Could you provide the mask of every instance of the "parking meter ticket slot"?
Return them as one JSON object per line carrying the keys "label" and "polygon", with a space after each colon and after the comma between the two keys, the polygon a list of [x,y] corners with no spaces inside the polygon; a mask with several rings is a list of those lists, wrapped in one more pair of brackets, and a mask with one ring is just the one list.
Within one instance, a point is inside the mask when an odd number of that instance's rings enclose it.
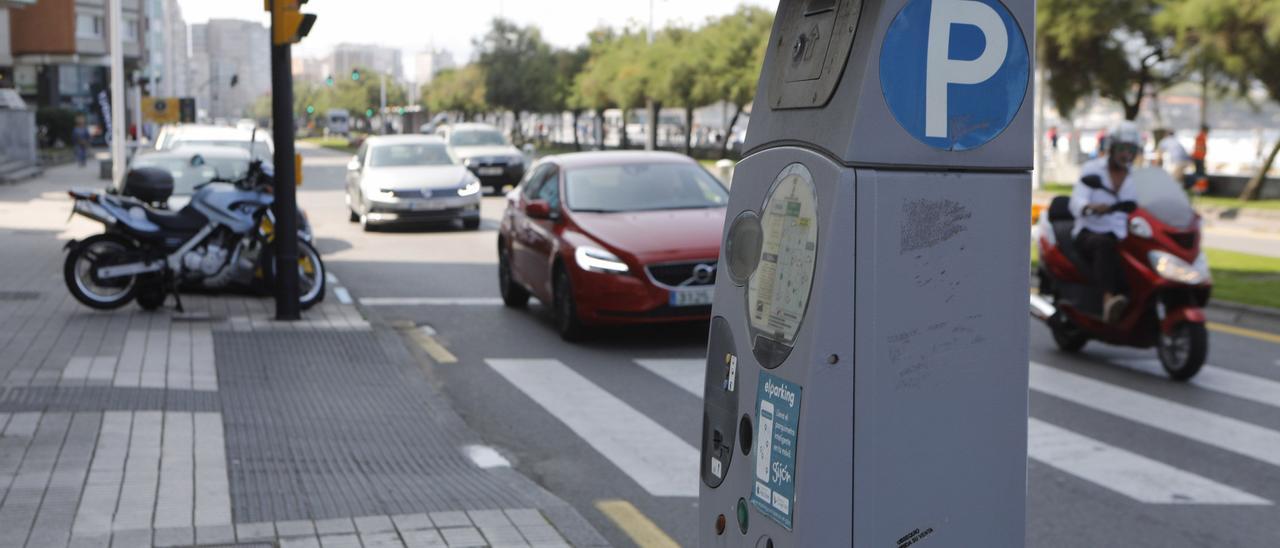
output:
{"label": "parking meter ticket slot", "polygon": [[802,387],[762,371],[758,382],[756,410],[758,428],[755,448],[754,485],[752,491],[752,504],[760,512],[789,530],[792,526],[794,511],[795,480]]}

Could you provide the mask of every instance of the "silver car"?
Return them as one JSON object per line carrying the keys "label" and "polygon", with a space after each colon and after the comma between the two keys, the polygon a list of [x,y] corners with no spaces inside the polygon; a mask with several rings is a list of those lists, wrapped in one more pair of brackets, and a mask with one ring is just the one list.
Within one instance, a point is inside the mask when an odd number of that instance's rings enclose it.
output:
{"label": "silver car", "polygon": [[480,222],[481,181],[451,155],[442,139],[434,136],[417,135],[372,136],[364,142],[348,165],[346,199],[352,222],[359,222],[366,231],[381,225],[396,223],[452,221],[458,219],[467,230],[479,229]]}

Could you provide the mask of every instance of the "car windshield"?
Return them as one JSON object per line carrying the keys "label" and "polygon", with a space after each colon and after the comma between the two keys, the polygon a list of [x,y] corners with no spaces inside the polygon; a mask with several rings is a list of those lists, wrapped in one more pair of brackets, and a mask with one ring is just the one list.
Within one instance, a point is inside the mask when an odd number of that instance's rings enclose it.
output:
{"label": "car windshield", "polygon": [[428,143],[413,143],[411,144],[397,144],[376,146],[371,149],[371,156],[369,164],[372,167],[397,167],[418,166],[449,165],[454,163],[444,145]]}
{"label": "car windshield", "polygon": [[491,146],[506,145],[505,139],[500,132],[492,130],[462,130],[453,132],[450,138],[450,145],[455,146]]}
{"label": "car windshield", "polygon": [[1183,229],[1190,228],[1196,215],[1185,191],[1167,172],[1157,168],[1143,168],[1133,172],[1126,184],[1133,184],[1138,204],[1162,222],[1176,228]]}
{"label": "car windshield", "polygon": [[167,170],[174,179],[174,195],[193,195],[195,185],[207,182],[215,178],[235,180],[244,176],[248,169],[248,160],[233,158],[201,158],[201,165],[192,165],[191,157],[175,157],[166,155],[159,158],[149,158],[141,155],[134,161],[132,167],[137,168],[155,168]]}
{"label": "car windshield", "polygon": [[174,148],[185,146],[218,146],[237,147],[251,152],[256,159],[261,159],[268,162],[273,160],[273,154],[270,147],[266,142],[258,141],[253,142],[251,147],[248,140],[189,140],[183,139],[175,142]]}
{"label": "car windshield", "polygon": [[639,163],[631,164],[587,167],[567,170],[566,175],[566,204],[572,211],[611,212],[709,208],[726,207],[728,200],[728,193],[722,184],[699,166],[680,163]]}

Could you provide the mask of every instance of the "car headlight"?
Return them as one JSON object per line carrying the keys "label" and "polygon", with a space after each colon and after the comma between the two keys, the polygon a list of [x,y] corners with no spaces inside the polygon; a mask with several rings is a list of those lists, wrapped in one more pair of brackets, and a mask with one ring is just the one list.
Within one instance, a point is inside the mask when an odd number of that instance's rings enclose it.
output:
{"label": "car headlight", "polygon": [[1168,280],[1191,285],[1207,284],[1211,279],[1207,258],[1203,252],[1190,264],[1176,256],[1167,252],[1157,250],[1149,251],[1148,259],[1153,269],[1162,277]]}
{"label": "car headlight", "polygon": [[579,267],[587,271],[611,273],[624,273],[629,271],[629,266],[615,255],[603,249],[587,246],[581,246],[576,248],[574,256]]}
{"label": "car headlight", "polygon": [[476,158],[472,158],[468,157],[469,158],[464,158],[462,162],[464,166],[470,167],[475,159]]}
{"label": "car headlight", "polygon": [[377,190],[369,194],[369,199],[376,201],[391,201],[395,199],[395,196],[393,191],[386,189],[377,189]]}
{"label": "car headlight", "polygon": [[1141,217],[1132,217],[1129,222],[1129,233],[1139,237],[1148,239],[1153,236],[1153,232],[1152,228],[1147,220]]}
{"label": "car headlight", "polygon": [[463,181],[463,185],[457,191],[458,196],[463,197],[475,195],[481,191],[481,182],[473,176],[469,176]]}

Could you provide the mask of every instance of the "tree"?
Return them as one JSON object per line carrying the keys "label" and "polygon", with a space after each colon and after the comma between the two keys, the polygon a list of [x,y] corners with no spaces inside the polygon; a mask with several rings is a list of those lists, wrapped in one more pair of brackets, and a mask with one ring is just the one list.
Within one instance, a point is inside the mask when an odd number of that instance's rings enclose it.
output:
{"label": "tree", "polygon": [[572,131],[575,150],[581,150],[577,129],[579,117],[584,107],[575,100],[575,78],[583,69],[591,52],[588,47],[580,47],[572,50],[558,50],[553,53],[555,72],[555,82],[553,87],[549,106],[553,112],[560,112],[569,111],[572,116]]}
{"label": "tree", "polygon": [[597,147],[603,149],[604,110],[614,106],[608,91],[608,85],[612,78],[612,67],[603,57],[617,37],[613,29],[601,28],[589,33],[588,57],[581,70],[575,75],[570,103],[577,108],[594,110],[595,116],[595,127],[600,129],[596,143]]}
{"label": "tree", "polygon": [[1166,4],[1179,0],[1040,0],[1037,4],[1037,37],[1040,47],[1039,58],[1047,71],[1050,96],[1064,117],[1068,117],[1080,99],[1094,92],[1122,104],[1126,120],[1133,120],[1138,116],[1143,99],[1154,90],[1167,87],[1183,76],[1184,64],[1174,52],[1173,35],[1155,24],[1155,16],[1164,11]]}
{"label": "tree", "polygon": [[485,101],[486,93],[486,85],[484,73],[478,65],[470,64],[460,68],[443,70],[432,79],[431,83],[423,88],[421,102],[434,112],[457,112],[462,114],[464,118],[471,118],[489,109]]}
{"label": "tree", "polygon": [[609,67],[612,78],[608,83],[606,89],[611,101],[621,110],[622,122],[620,133],[620,147],[624,149],[629,148],[629,137],[627,130],[632,110],[644,104],[649,80],[652,73],[646,66],[648,59],[645,36],[638,32],[626,31],[612,43],[604,56],[604,61]]}
{"label": "tree", "polygon": [[709,64],[706,70],[707,79],[703,82],[699,92],[728,102],[734,106],[734,112],[723,140],[720,153],[721,157],[726,156],[731,133],[742,111],[754,98],[773,20],[773,14],[765,8],[739,7],[735,13],[713,20],[699,32],[709,46],[708,56]]}
{"label": "tree", "polygon": [[[1160,16],[1160,23],[1175,30],[1180,48],[1187,49],[1198,49],[1202,55],[1215,60],[1223,75],[1233,80],[1242,94],[1257,82],[1264,87],[1273,101],[1280,101],[1280,0],[1234,0],[1227,2],[1216,0],[1171,0],[1168,11]],[[1268,172],[1280,151],[1280,139],[1274,145],[1260,169],[1246,186],[1240,197],[1243,200],[1257,199]]]}
{"label": "tree", "polygon": [[485,35],[473,42],[479,54],[478,63],[483,70],[485,85],[485,100],[491,106],[510,111],[516,116],[515,138],[518,142],[523,140],[520,121],[523,113],[533,111],[545,111],[554,104],[555,85],[557,78],[555,62],[550,46],[542,39],[539,29],[533,26],[521,27],[509,20],[496,18]]}
{"label": "tree", "polygon": [[712,86],[705,83],[709,68],[709,57],[715,46],[703,34],[683,28],[667,28],[658,36],[649,51],[650,61],[649,66],[653,73],[649,81],[651,96],[659,103],[680,106],[685,110],[684,141],[684,154],[691,154],[693,113],[696,107],[713,102],[718,98],[708,95]]}

